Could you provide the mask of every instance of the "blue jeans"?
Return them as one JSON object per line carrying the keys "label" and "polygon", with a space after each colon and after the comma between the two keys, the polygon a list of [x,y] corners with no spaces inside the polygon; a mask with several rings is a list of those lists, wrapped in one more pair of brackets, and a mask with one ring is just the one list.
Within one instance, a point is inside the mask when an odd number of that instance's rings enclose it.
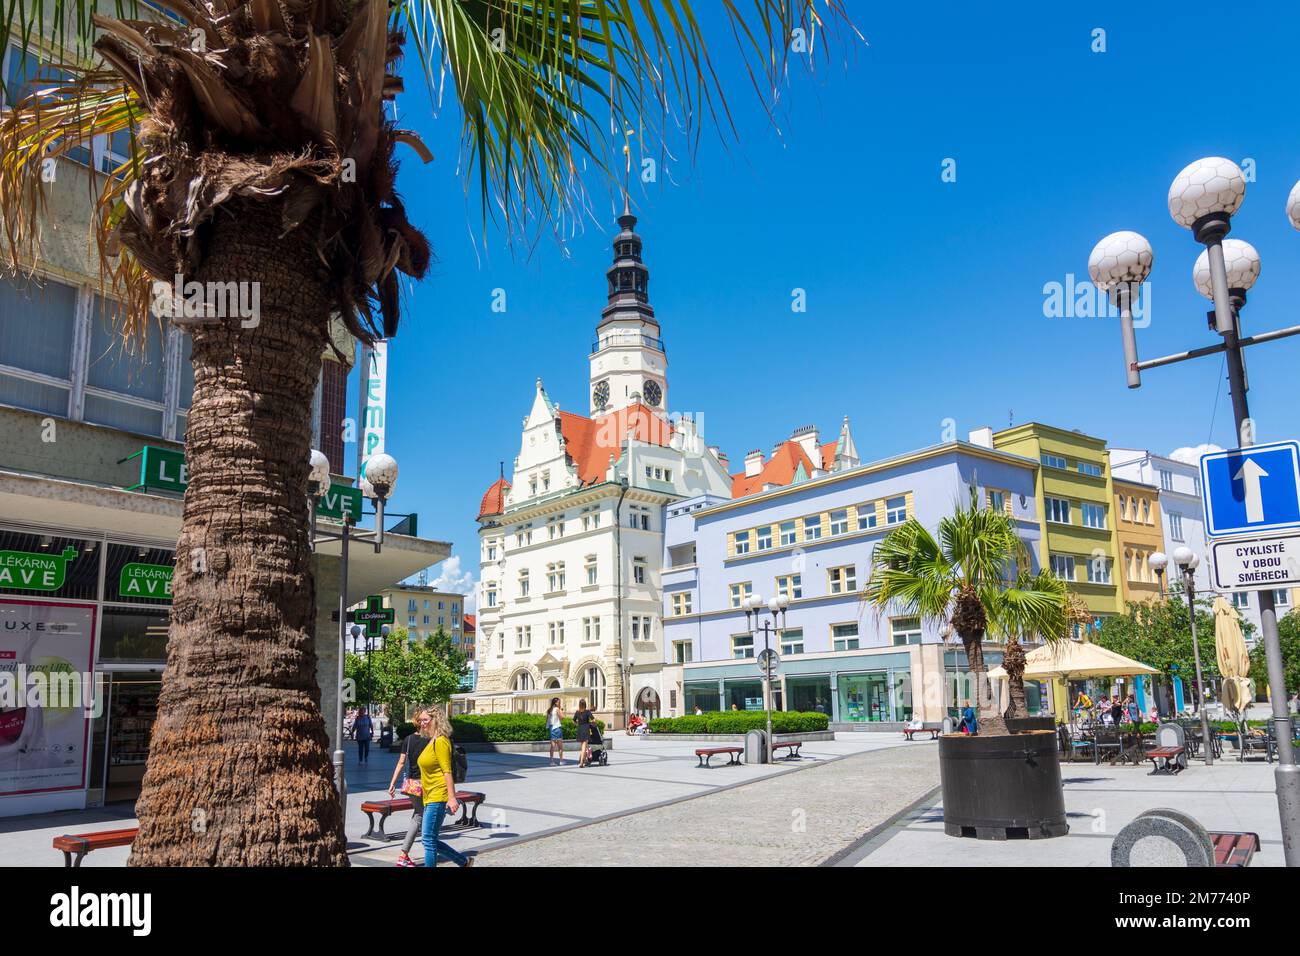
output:
{"label": "blue jeans", "polygon": [[436,866],[437,854],[440,852],[458,865],[463,867],[468,861],[467,857],[439,839],[439,832],[447,811],[446,802],[424,803],[422,829],[422,838],[424,849],[424,866],[429,867]]}
{"label": "blue jeans", "polygon": [[367,738],[365,739],[358,739],[358,758],[359,762],[364,762],[368,761],[371,740]]}

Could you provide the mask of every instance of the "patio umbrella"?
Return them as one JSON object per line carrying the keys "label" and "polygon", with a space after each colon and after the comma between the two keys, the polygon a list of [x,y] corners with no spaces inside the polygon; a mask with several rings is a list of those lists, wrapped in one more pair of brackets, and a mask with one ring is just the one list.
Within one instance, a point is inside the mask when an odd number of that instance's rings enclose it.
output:
{"label": "patio umbrella", "polygon": [[1250,667],[1249,654],[1241,631],[1239,614],[1226,599],[1219,595],[1212,604],[1215,621],[1216,655],[1219,671],[1223,679],[1222,695],[1225,708],[1231,712],[1241,714],[1248,708],[1254,697],[1254,683],[1247,677]]}
{"label": "patio umbrella", "polygon": [[[1041,646],[1026,654],[1025,680],[1044,680],[1054,678],[1077,680],[1094,677],[1146,675],[1157,675],[1159,670],[1092,643],[1063,640]],[[991,679],[1005,679],[1007,671],[1001,666],[988,672]]]}

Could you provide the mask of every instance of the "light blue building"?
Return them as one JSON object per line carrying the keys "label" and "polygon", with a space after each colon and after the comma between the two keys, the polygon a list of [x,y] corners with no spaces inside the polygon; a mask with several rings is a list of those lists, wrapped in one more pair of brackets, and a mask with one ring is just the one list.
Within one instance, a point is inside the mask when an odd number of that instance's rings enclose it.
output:
{"label": "light blue building", "polygon": [[[956,669],[966,669],[960,644],[944,643],[936,628],[902,612],[877,612],[862,600],[874,546],[891,528],[914,516],[931,529],[976,487],[982,503],[1005,510],[1015,519],[1035,570],[1040,517],[1035,513],[1035,461],[976,444],[955,441],[869,464],[829,471],[732,500],[704,495],[667,505],[663,570],[665,674],[669,715],[714,710],[763,708],[763,691],[755,656],[763,649],[763,634],[750,636],[742,602],[753,593],[766,600],[781,593],[790,599],[784,632],[771,638],[782,659],[773,695],[778,709],[826,712],[837,725],[906,721],[919,709],[922,720],[941,721],[952,701]],[[1001,661],[996,645],[986,653],[990,668]]]}

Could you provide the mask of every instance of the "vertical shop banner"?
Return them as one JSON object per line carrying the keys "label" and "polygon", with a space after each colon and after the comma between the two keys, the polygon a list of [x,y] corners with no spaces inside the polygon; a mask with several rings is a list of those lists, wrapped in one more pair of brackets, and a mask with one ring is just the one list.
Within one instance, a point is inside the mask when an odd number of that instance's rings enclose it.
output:
{"label": "vertical shop banner", "polygon": [[0,599],[0,796],[84,788],[88,732],[93,708],[93,643],[95,627],[95,607],[89,605]]}
{"label": "vertical shop banner", "polygon": [[387,340],[378,340],[366,351],[361,380],[362,408],[362,428],[360,438],[360,467],[359,476],[363,476],[365,462],[372,456],[384,451],[386,412]]}

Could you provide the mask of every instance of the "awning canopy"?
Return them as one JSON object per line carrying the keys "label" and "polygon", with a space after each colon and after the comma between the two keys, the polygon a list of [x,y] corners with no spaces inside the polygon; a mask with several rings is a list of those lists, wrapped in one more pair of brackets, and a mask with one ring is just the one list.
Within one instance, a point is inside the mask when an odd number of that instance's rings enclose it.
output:
{"label": "awning canopy", "polygon": [[[1043,680],[1056,678],[1075,679],[1112,676],[1157,675],[1158,670],[1092,643],[1063,640],[1050,644],[1044,645],[1026,654],[1026,667],[1023,678],[1030,680]],[[1005,680],[1007,676],[1005,669],[1000,666],[988,672],[991,679]]]}

